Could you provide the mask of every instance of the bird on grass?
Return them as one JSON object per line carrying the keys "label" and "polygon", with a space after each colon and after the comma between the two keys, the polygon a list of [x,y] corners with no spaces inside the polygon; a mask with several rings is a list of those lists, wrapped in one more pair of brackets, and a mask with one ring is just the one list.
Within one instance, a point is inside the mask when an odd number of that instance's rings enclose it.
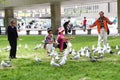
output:
{"label": "bird on grass", "polygon": [[10,51],[11,47],[10,46],[6,46],[8,47],[4,48],[5,51]]}
{"label": "bird on grass", "polygon": [[118,51],[118,55],[120,55],[120,51]]}
{"label": "bird on grass", "polygon": [[34,49],[35,50],[39,49],[41,46],[41,44],[37,45],[36,45]]}
{"label": "bird on grass", "polygon": [[77,54],[74,49],[73,49],[71,53],[72,56],[75,56]]}
{"label": "bird on grass", "polygon": [[96,49],[94,45],[92,45],[92,51],[94,51]]}
{"label": "bird on grass", "polygon": [[65,65],[66,63],[67,58],[66,57],[68,56],[63,56],[61,59],[59,64],[61,65]]}
{"label": "bird on grass", "polygon": [[81,56],[85,56],[85,51],[82,47],[80,51],[81,55]]}
{"label": "bird on grass", "polygon": [[69,52],[66,48],[65,51],[64,50],[63,55],[68,55],[69,53]]}
{"label": "bird on grass", "polygon": [[116,50],[119,50],[119,46],[117,44],[116,46]]}
{"label": "bird on grass", "polygon": [[80,54],[78,50],[76,57],[75,55],[74,58],[76,60],[78,60],[80,58]]}
{"label": "bird on grass", "polygon": [[89,58],[91,62],[96,62],[98,61],[94,59],[90,56]]}
{"label": "bird on grass", "polygon": [[55,56],[57,52],[56,53],[55,48],[52,48],[52,51],[49,55],[49,56],[54,57]]}
{"label": "bird on grass", "polygon": [[69,41],[68,40],[67,47],[71,48],[72,47],[72,43]]}
{"label": "bird on grass", "polygon": [[54,56],[55,56],[55,60],[59,60],[60,59],[58,54],[56,50]]}
{"label": "bird on grass", "polygon": [[50,64],[52,66],[56,67],[61,66],[59,64],[55,63],[54,57],[53,59],[52,57]]}
{"label": "bird on grass", "polygon": [[5,62],[3,59],[1,62],[1,66],[4,67],[11,67],[10,62]]}
{"label": "bird on grass", "polygon": [[90,57],[90,51],[88,49],[86,52],[86,57]]}
{"label": "bird on grass", "polygon": [[34,60],[37,62],[42,62],[42,60],[35,55]]}

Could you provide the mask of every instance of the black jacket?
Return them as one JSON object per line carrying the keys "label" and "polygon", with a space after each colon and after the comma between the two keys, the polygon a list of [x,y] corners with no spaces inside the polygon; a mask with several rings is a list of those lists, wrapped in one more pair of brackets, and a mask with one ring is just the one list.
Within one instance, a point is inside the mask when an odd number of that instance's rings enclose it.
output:
{"label": "black jacket", "polygon": [[8,40],[11,41],[16,41],[18,37],[18,35],[16,27],[12,28],[11,26],[8,26],[7,33],[8,31]]}

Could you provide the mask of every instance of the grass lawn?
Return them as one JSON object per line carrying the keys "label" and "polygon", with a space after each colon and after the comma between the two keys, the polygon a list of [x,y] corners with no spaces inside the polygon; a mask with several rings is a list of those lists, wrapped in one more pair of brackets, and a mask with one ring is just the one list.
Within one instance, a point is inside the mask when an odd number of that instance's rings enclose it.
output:
{"label": "grass lawn", "polygon": [[[119,80],[120,78],[120,73],[119,75],[120,69],[120,55],[117,55],[117,51],[115,50],[115,46],[118,45],[120,46],[120,37],[110,37],[109,36],[108,41],[114,52],[114,54],[105,54],[105,58],[95,63],[90,62],[86,57],[82,57],[78,60],[80,61],[71,60],[67,60],[67,64],[66,64],[63,66],[58,67],[54,67],[50,65],[50,57],[48,57],[45,50],[44,49],[34,50],[33,50],[37,43],[39,45],[44,38],[44,36],[20,36],[19,38],[18,45],[20,44],[23,46],[17,52],[18,59],[13,59],[11,63],[13,67],[9,68],[4,68],[0,67],[0,80]],[[79,50],[82,47],[88,46],[90,47],[97,44],[97,36],[76,36],[74,37],[76,38],[71,41],[75,50]],[[7,37],[5,36],[0,36],[0,48],[2,48],[2,53],[0,53],[0,61],[3,60],[7,60],[9,55],[9,52],[7,52],[4,50],[3,49],[8,45]],[[42,60],[42,62],[35,62],[33,58],[34,58],[34,54],[37,54]],[[25,49],[23,45],[28,44],[28,49]]]}

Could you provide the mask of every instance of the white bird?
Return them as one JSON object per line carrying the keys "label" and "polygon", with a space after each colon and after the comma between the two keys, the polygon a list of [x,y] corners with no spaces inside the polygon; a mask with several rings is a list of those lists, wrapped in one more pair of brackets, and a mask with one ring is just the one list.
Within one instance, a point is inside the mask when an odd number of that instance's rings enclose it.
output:
{"label": "white bird", "polygon": [[85,56],[85,52],[84,54],[85,51],[82,47],[80,51],[81,52],[81,56]]}
{"label": "white bird", "polygon": [[74,56],[77,54],[74,49],[73,49],[71,53],[73,57]]}
{"label": "white bird", "polygon": [[58,54],[56,50],[54,53],[54,55],[56,60],[59,60],[60,59]]}
{"label": "white bird", "polygon": [[56,53],[56,52],[53,48],[52,51],[49,55],[49,56],[54,57]]}
{"label": "white bird", "polygon": [[60,59],[58,55],[56,55],[55,58],[57,60],[59,60]]}
{"label": "white bird", "polygon": [[110,46],[108,42],[107,44],[107,48],[110,48]]}
{"label": "white bird", "polygon": [[56,67],[61,66],[59,64],[55,63],[54,58],[52,58],[50,64],[51,66],[55,66]]}
{"label": "white bird", "polygon": [[62,59],[61,59],[59,64],[61,65],[65,65],[66,64],[66,60],[67,60],[66,56],[63,56]]}
{"label": "white bird", "polygon": [[6,46],[8,47],[4,48],[5,51],[10,51],[11,47],[10,46]]}
{"label": "white bird", "polygon": [[86,57],[90,58],[88,57],[90,57],[90,53],[88,49],[86,52]]}
{"label": "white bird", "polygon": [[95,46],[93,44],[92,46],[92,51],[94,51],[95,50]]}
{"label": "white bird", "polygon": [[75,55],[74,58],[76,60],[78,60],[80,58],[80,54],[78,50],[76,57]]}
{"label": "white bird", "polygon": [[67,46],[68,47],[72,47],[72,45],[70,41],[68,41]]}
{"label": "white bird", "polygon": [[120,51],[118,51],[118,55],[120,55]]}
{"label": "white bird", "polygon": [[11,67],[10,63],[4,62],[2,59],[1,64],[1,66],[4,67]]}
{"label": "white bird", "polygon": [[25,49],[28,49],[28,45],[26,43],[25,45]]}
{"label": "white bird", "polygon": [[111,48],[107,48],[106,53],[110,53],[112,51]]}
{"label": "white bird", "polygon": [[119,48],[117,44],[116,46],[116,50],[119,50]]}
{"label": "white bird", "polygon": [[64,50],[63,55],[68,55],[69,53],[69,52],[66,48],[65,51]]}
{"label": "white bird", "polygon": [[35,56],[34,60],[37,62],[41,62],[42,60],[36,56]]}
{"label": "white bird", "polygon": [[34,49],[35,50],[39,49],[41,46],[41,44],[37,45],[39,44],[37,44]]}

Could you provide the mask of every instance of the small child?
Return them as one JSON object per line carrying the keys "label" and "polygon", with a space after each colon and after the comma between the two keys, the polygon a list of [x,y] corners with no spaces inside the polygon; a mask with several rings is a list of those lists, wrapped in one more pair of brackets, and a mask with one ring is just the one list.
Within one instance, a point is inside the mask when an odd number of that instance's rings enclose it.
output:
{"label": "small child", "polygon": [[47,51],[48,55],[50,53],[53,47],[53,44],[54,42],[52,30],[48,30],[48,34],[49,35],[45,36],[45,42],[44,47]]}
{"label": "small child", "polygon": [[57,43],[58,41],[58,47],[60,51],[60,52],[64,52],[62,51],[67,48],[67,44],[66,44],[68,40],[70,40],[74,38],[72,37],[64,37],[66,36],[62,33],[65,31],[63,27],[59,27],[58,30]]}

